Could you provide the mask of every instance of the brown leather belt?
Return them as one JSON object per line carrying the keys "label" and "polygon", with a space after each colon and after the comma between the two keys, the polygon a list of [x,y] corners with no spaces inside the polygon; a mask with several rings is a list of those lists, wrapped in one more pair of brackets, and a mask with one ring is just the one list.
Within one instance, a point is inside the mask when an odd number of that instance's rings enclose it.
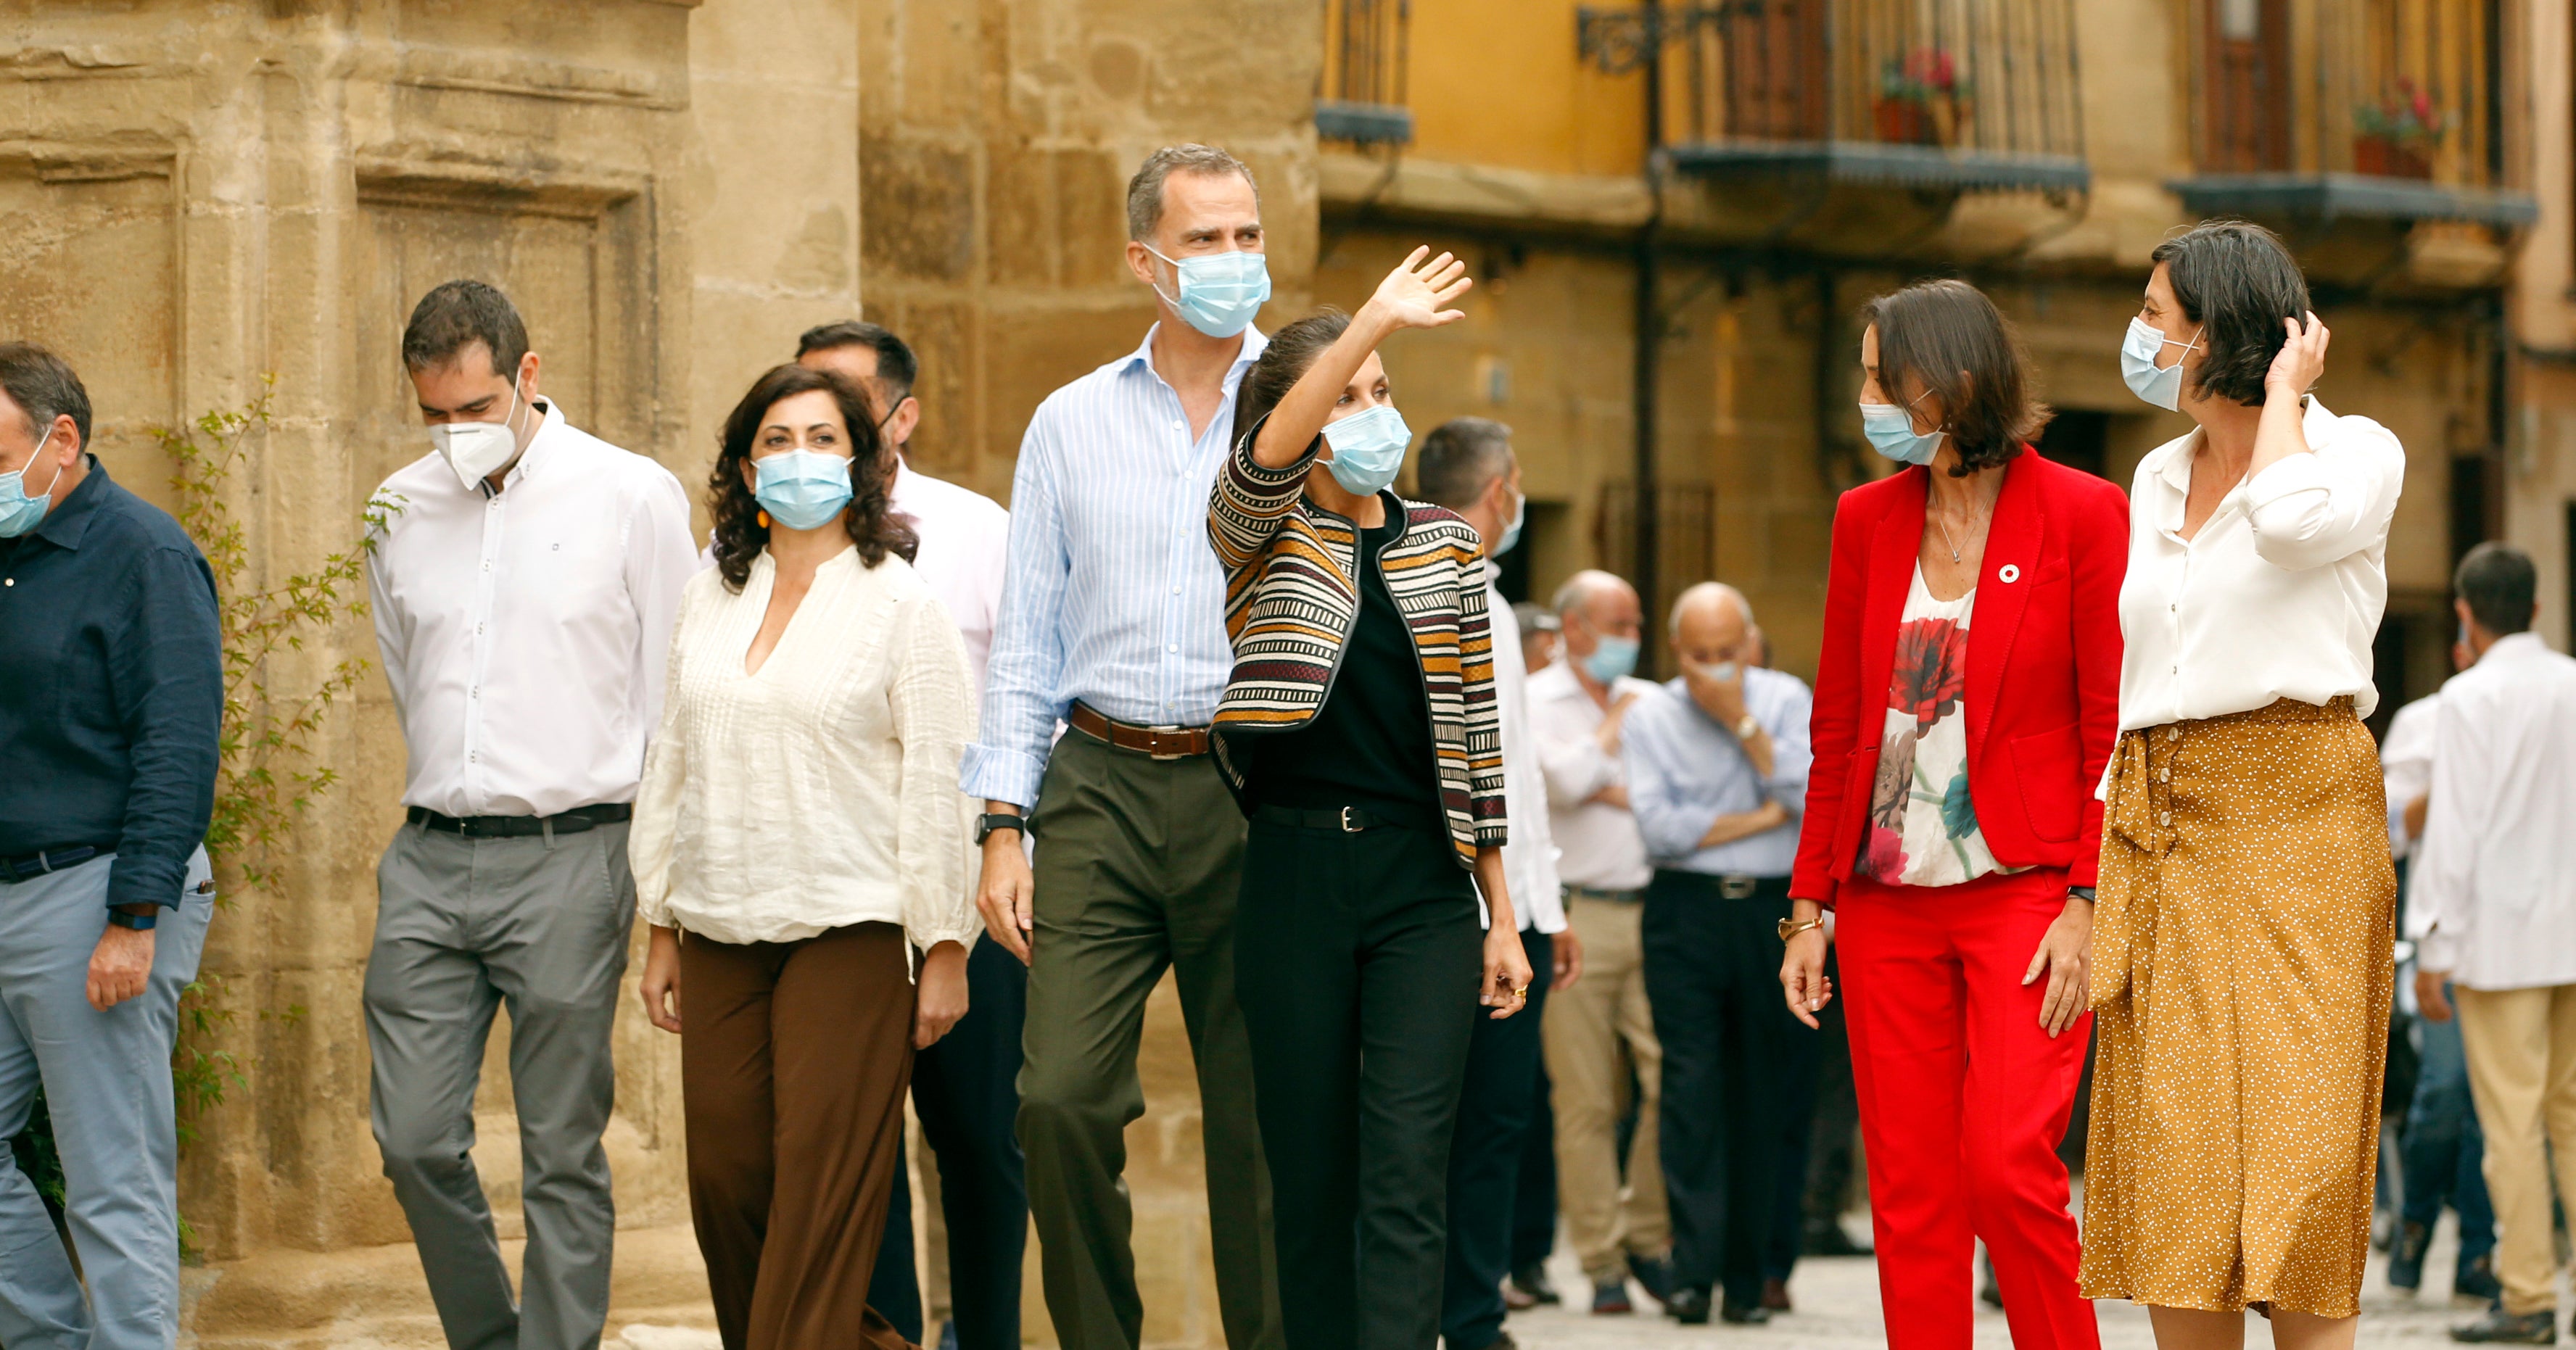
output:
{"label": "brown leather belt", "polygon": [[1146,727],[1117,721],[1076,700],[1071,706],[1066,719],[1072,728],[1115,747],[1147,754],[1158,759],[1177,759],[1207,755],[1210,749],[1210,731],[1207,727],[1167,728]]}

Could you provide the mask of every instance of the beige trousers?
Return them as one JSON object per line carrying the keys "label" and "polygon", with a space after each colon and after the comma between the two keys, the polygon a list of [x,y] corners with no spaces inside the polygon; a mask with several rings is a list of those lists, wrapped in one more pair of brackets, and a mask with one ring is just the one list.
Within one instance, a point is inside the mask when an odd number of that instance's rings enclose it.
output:
{"label": "beige trousers", "polygon": [[[1666,1194],[1658,1159],[1657,1126],[1661,1056],[1645,991],[1640,932],[1641,903],[1567,894],[1567,922],[1584,947],[1584,975],[1572,988],[1550,992],[1543,1015],[1545,1062],[1552,1086],[1559,1203],[1573,1248],[1595,1283],[1625,1279],[1625,1255],[1662,1256],[1671,1243]],[[1616,1129],[1624,1112],[1627,1065],[1633,1061],[1641,1096],[1623,1187],[1616,1150]]]}
{"label": "beige trousers", "polygon": [[2576,984],[2486,992],[2454,985],[2478,1122],[2484,1135],[2484,1175],[2495,1212],[2498,1231],[2497,1263],[2506,1312],[2520,1314],[2554,1309],[2556,1272],[2549,1172],[2543,1140],[2555,1146],[2558,1194],[2576,1207]]}

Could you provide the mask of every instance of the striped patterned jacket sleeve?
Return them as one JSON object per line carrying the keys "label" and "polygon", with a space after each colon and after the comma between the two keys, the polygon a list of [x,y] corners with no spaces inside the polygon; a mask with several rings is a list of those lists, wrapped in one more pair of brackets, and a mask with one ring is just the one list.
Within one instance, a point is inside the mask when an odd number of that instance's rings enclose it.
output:
{"label": "striped patterned jacket sleeve", "polygon": [[1266,413],[1239,440],[1216,478],[1212,491],[1208,529],[1211,544],[1229,578],[1229,609],[1234,608],[1235,578],[1256,565],[1298,499],[1322,441],[1320,437],[1293,464],[1276,470],[1263,467],[1254,459],[1254,443],[1267,417]]}
{"label": "striped patterned jacket sleeve", "polygon": [[1486,603],[1486,561],[1470,554],[1462,569],[1459,598],[1460,620],[1459,645],[1465,697],[1471,796],[1477,846],[1499,848],[1507,842],[1508,828],[1499,708],[1495,680],[1492,630]]}

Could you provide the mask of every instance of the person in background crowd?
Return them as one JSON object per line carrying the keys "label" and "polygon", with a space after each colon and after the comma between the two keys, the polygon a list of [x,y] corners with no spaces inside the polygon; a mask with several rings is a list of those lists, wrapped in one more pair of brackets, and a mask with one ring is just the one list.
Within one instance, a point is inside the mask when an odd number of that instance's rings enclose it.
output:
{"label": "person in background crowd", "polygon": [[[1231,445],[1237,384],[1265,345],[1250,321],[1270,293],[1257,191],[1247,167],[1218,148],[1184,144],[1155,152],[1128,184],[1126,264],[1157,297],[1159,320],[1136,350],[1051,394],[1030,421],[1015,470],[1009,561],[979,739],[964,754],[963,789],[985,802],[980,903],[991,937],[1030,966],[1019,1123],[1050,1315],[1064,1350],[1135,1350],[1143,1329],[1129,1240],[1134,1215],[1123,1181],[1125,1127],[1144,1113],[1136,1060],[1145,1002],[1166,969],[1174,969],[1200,1088],[1213,1261],[1226,1339],[1233,1350],[1276,1350],[1280,1309],[1246,1031],[1236,995],[1234,921],[1245,833],[1209,752],[1209,725],[1229,672],[1224,575],[1206,541],[1208,491]],[[1021,851],[1023,826],[1035,833],[1035,863]],[[1060,717],[1072,730],[1050,747]]]}
{"label": "person in background crowd", "polygon": [[889,504],[890,475],[869,394],[840,374],[783,364],[761,377],[729,416],[708,490],[719,563],[688,586],[671,647],[667,704],[647,757],[631,844],[641,908],[652,934],[639,994],[654,1025],[680,1035],[691,1205],[726,1350],[911,1343],[869,1306],[866,1292],[899,1166],[903,1096],[915,1051],[935,1044],[968,1009],[966,950],[978,927],[966,884],[965,814],[950,777],[972,724],[971,683],[963,643],[938,601],[904,559],[916,540]]}
{"label": "person in background crowd", "polygon": [[1672,610],[1670,635],[1681,676],[1636,700],[1622,734],[1630,804],[1654,870],[1641,915],[1645,978],[1663,1060],[1659,1145],[1675,1231],[1667,1312],[1688,1325],[1709,1320],[1713,1286],[1724,1285],[1717,1311],[1729,1323],[1764,1323],[1762,1248],[1768,1234],[1782,1130],[1774,1094],[1800,1053],[1790,1038],[1808,1035],[1780,1003],[1772,951],[1790,911],[1789,877],[1809,775],[1810,692],[1795,676],[1749,665],[1754,618],[1740,591],[1712,581],[1686,589]]}
{"label": "person in background crowd", "polygon": [[1514,622],[1521,636],[1524,669],[1532,673],[1542,670],[1555,662],[1562,650],[1562,631],[1560,619],[1552,610],[1533,601],[1521,601],[1510,606]]}
{"label": "person in background crowd", "polygon": [[217,594],[206,559],[176,522],[114,482],[90,450],[93,406],[79,377],[63,359],[32,343],[0,342],[0,689],[0,888],[0,1141],[23,1132],[41,1089],[62,1165],[68,1253],[38,1190],[0,1142],[0,1341],[13,1347],[165,1350],[180,1336],[177,1146],[171,1069],[181,991],[195,976],[216,896],[204,843],[213,807],[225,686]]}
{"label": "person in background crowd", "polygon": [[[1238,910],[1237,974],[1252,1039],[1265,1154],[1275,1187],[1279,1265],[1289,1350],[1432,1350],[1442,1322],[1444,1184],[1454,1130],[1496,1127],[1459,1118],[1476,1012],[1505,1019],[1525,1009],[1533,976],[1505,878],[1506,806],[1482,540],[1452,512],[1392,494],[1409,439],[1375,349],[1396,332],[1456,322],[1464,313],[1443,307],[1468,288],[1463,265],[1416,248],[1353,317],[1329,311],[1283,326],[1244,382],[1234,454],[1213,489],[1208,538],[1228,574],[1227,623],[1237,662],[1217,713],[1218,761],[1252,825]],[[1478,933],[1478,891],[1490,923]]]}
{"label": "person in background crowd", "polygon": [[[1514,613],[1492,586],[1490,561],[1484,601],[1492,623],[1493,674],[1510,838],[1503,851],[1503,872],[1521,918],[1520,937],[1532,972],[1526,1014],[1501,1021],[1476,1017],[1448,1169],[1448,1238],[1440,1332],[1444,1344],[1458,1350],[1510,1349],[1516,1342],[1502,1329],[1506,1308],[1501,1286],[1511,1267],[1517,1206],[1523,1199],[1523,1165],[1539,1099],[1544,1005],[1550,990],[1574,986],[1582,968],[1581,948],[1563,913],[1543,780],[1529,726],[1522,639]],[[1527,506],[1507,425],[1468,416],[1443,423],[1426,435],[1415,466],[1419,498],[1450,510],[1475,529],[1489,561],[1517,545]]]}
{"label": "person in background crowd", "polygon": [[2116,737],[2123,500],[2113,484],[2044,459],[2026,444],[2048,413],[2032,396],[2018,338],[1985,295],[1962,281],[1917,283],[1871,302],[1860,346],[1862,427],[1877,452],[1905,468],[1846,494],[1837,506],[1808,795],[1780,981],[1789,1010],[1812,1027],[1829,998],[1823,911],[1835,908],[1888,1343],[1900,1350],[1967,1350],[1974,1336],[1973,1250],[1985,1241],[2016,1347],[2091,1350],[2100,1343],[2093,1308],[2077,1293],[2078,1235],[2056,1146],[2067,1127],[2089,1040],[2085,965],[2101,826],[2093,794]]}
{"label": "person in background crowd", "polygon": [[[914,1107],[936,1162],[937,1195],[945,1224],[954,1334],[960,1350],[1016,1350],[1021,1340],[1020,1305],[1029,1214],[1023,1157],[1015,1129],[1026,998],[1026,968],[1000,943],[977,943],[967,955],[969,1011],[948,1034],[915,1055],[911,1078]],[[798,365],[838,373],[864,392],[893,462],[890,511],[909,520],[918,544],[909,565],[945,610],[964,639],[974,698],[979,704],[1006,573],[1009,514],[988,497],[913,469],[904,452],[924,413],[913,392],[920,369],[913,349],[898,336],[877,324],[843,320],[809,329],[799,340]],[[917,1332],[895,1308],[917,1308],[909,1193],[900,1165],[869,1301],[907,1333]]]}
{"label": "person in background crowd", "polygon": [[2557,1339],[2550,1158],[2554,1153],[2558,1196],[2576,1204],[2576,880],[2558,848],[2576,808],[2576,660],[2551,650],[2529,629],[2536,609],[2536,569],[2526,552],[2489,541],[2472,549],[2455,570],[2454,605],[2474,665],[2441,691],[2430,792],[2409,927],[2420,942],[2416,992],[2426,1019],[2448,1022],[2454,997],[2484,1146],[2484,1170],[2500,1231],[2501,1298],[2482,1320],[2452,1329],[2453,1340],[2474,1343],[2551,1344]]}
{"label": "person in background crowd", "polygon": [[[610,1038],[636,901],[625,845],[648,733],[660,716],[666,655],[681,591],[695,567],[685,492],[661,465],[576,430],[540,391],[540,361],[511,302],[491,285],[460,279],[432,289],[413,310],[401,347],[433,451],[393,475],[378,492],[396,505],[374,538],[367,566],[377,640],[408,751],[406,818],[379,863],[379,911],[364,983],[374,1130],[450,1344],[544,1350],[597,1344],[607,1312],[615,1215],[602,1136],[615,1098]],[[494,1012],[507,1001],[527,1243],[520,1300],[511,1285],[472,1154],[474,1092]]]}
{"label": "person in background crowd", "polygon": [[[1564,633],[1564,659],[1530,676],[1528,714],[1549,797],[1551,837],[1558,843],[1568,925],[1583,947],[1587,978],[1551,999],[1544,1017],[1545,1070],[1551,1083],[1559,1195],[1571,1245],[1592,1287],[1591,1310],[1598,1315],[1631,1313],[1630,1275],[1660,1302],[1669,1292],[1670,1228],[1657,1139],[1662,1055],[1647,994],[1641,924],[1643,894],[1653,872],[1630,805],[1622,750],[1624,722],[1632,706],[1657,687],[1633,676],[1643,616],[1635,589],[1611,573],[1588,569],[1563,582],[1551,601]],[[1626,1067],[1635,1066],[1637,1124],[1623,1160],[1617,1147]],[[1516,1269],[1515,1287],[1534,1293],[1546,1289],[1543,1270]]]}
{"label": "person in background crowd", "polygon": [[[2466,1057],[2457,1020],[2425,1017],[2418,1002],[2407,1019],[2417,1063],[2415,1086],[2403,1120],[2400,1218],[2386,1273],[2390,1287],[2412,1295],[2417,1291],[2435,1223],[2447,1202],[2460,1218],[2452,1294],[2491,1300],[2502,1291],[2494,1270],[2494,1214],[2481,1172],[2483,1145],[2473,1104]],[[2407,931],[2411,857],[2422,838],[2428,804],[2440,694],[2438,690],[2397,710],[2380,749],[2390,842],[2400,880],[2400,928]],[[2453,670],[2465,670],[2475,660],[2462,641],[2452,646]],[[2415,1001],[2407,980],[2399,979],[2400,1005]],[[2402,978],[2421,967],[2412,960],[2399,970]]]}
{"label": "person in background crowd", "polygon": [[2243,222],[2213,222],[2164,241],[2122,351],[2123,377],[2145,402],[2187,413],[2199,427],[2142,458],[2130,494],[2129,560],[2118,604],[2124,643],[2117,746],[2107,778],[2092,982],[2098,1044],[2087,1155],[2081,1284],[2086,1296],[2148,1303],[2158,1343],[2170,1350],[2239,1345],[2247,1306],[2264,1306],[2276,1345],[2352,1346],[2369,1235],[2392,980],[2394,887],[2376,747],[2362,721],[2375,707],[2371,642],[2385,607],[2385,540],[2405,474],[2398,440],[2369,418],[2334,416],[2306,394],[2323,371],[2328,338],[2295,262],[2275,235]]}

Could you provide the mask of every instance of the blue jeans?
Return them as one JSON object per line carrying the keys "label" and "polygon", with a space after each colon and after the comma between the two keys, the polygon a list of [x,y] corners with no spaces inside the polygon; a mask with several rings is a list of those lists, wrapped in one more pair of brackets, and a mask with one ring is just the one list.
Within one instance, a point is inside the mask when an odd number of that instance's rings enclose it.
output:
{"label": "blue jeans", "polygon": [[2483,1139],[2473,1108],[2460,1028],[2456,1017],[2445,1023],[2416,1018],[2419,1056],[2418,1083],[2403,1128],[2403,1221],[2432,1228],[2446,1202],[2458,1212],[2460,1221],[2459,1266],[2466,1268],[2493,1250],[2496,1241],[2493,1214],[2482,1174]]}
{"label": "blue jeans", "polygon": [[0,1141],[24,1130],[40,1078],[64,1167],[68,1223],[90,1294],[84,1294],[37,1190],[0,1145],[0,1340],[12,1350],[166,1350],[177,1336],[179,1280],[175,1123],[171,1067],[180,992],[194,977],[213,904],[213,894],[196,889],[211,875],[202,849],[191,859],[179,907],[164,910],[154,934],[153,966],[143,993],[103,1012],[90,1007],[86,994],[89,962],[105,926],[111,854],[65,870],[0,886]]}

